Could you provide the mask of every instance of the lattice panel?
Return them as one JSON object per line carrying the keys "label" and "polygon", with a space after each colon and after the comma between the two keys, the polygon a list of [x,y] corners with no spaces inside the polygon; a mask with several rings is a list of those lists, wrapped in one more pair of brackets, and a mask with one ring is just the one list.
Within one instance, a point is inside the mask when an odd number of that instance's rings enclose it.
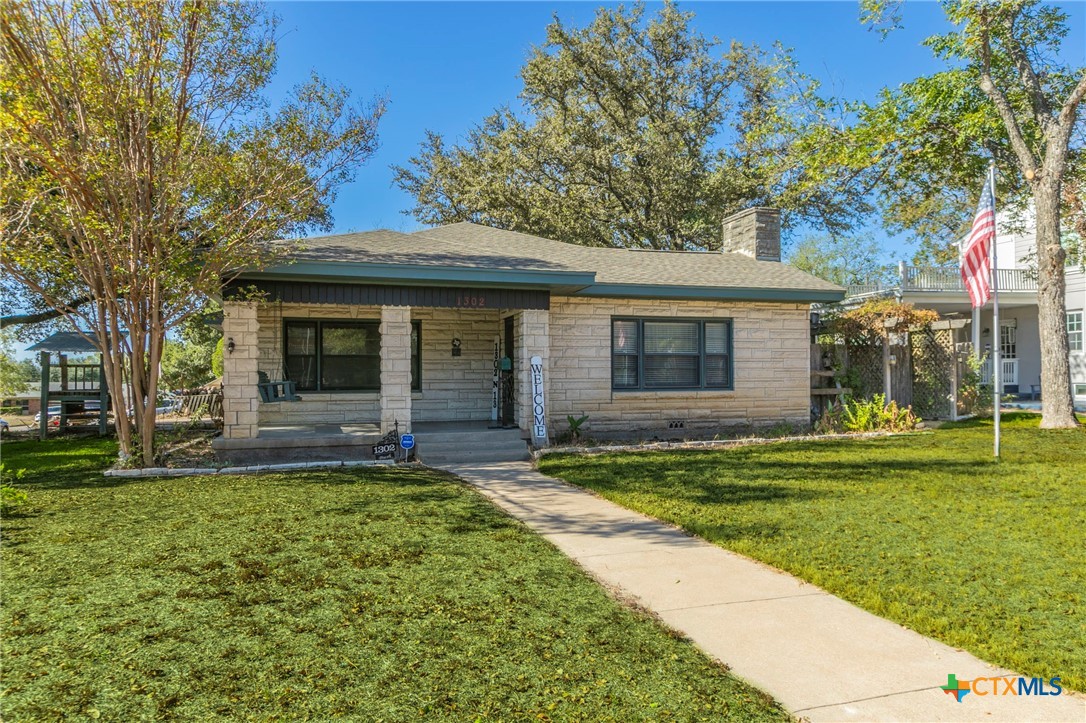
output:
{"label": "lattice panel", "polygon": [[923,419],[945,419],[953,417],[957,402],[954,398],[955,380],[959,370],[952,331],[945,329],[911,332],[913,376],[913,409]]}
{"label": "lattice panel", "polygon": [[859,380],[858,388],[853,387],[853,396],[864,398],[869,398],[874,395],[882,393],[884,389],[883,358],[882,346],[877,344],[850,345],[848,351],[849,365],[850,371],[854,371],[853,377]]}

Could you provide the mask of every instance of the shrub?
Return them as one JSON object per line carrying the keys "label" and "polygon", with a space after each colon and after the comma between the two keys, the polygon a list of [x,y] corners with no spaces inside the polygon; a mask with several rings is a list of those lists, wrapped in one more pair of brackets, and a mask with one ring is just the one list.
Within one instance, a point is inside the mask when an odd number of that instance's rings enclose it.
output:
{"label": "shrub", "polygon": [[895,400],[886,405],[884,394],[877,394],[868,399],[846,398],[842,406],[827,413],[820,422],[819,430],[825,432],[871,432],[875,431],[900,432],[914,430],[921,420],[913,412],[911,407],[901,408]]}
{"label": "shrub", "polygon": [[4,464],[0,462],[0,514],[10,514],[28,502],[28,496],[26,491],[16,488],[12,483],[22,478],[26,474],[26,469],[11,470],[7,469]]}

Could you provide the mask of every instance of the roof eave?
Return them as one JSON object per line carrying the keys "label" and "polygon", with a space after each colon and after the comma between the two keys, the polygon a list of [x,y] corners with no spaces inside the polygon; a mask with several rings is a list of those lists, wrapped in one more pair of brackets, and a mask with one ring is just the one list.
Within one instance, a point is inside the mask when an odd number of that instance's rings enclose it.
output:
{"label": "roof eave", "polygon": [[724,301],[760,301],[805,302],[810,303],[839,301],[845,297],[845,289],[766,288],[720,287],[630,284],[613,284],[603,283],[588,286],[575,293],[574,296],[585,296],[615,298],[647,298],[681,300]]}
{"label": "roof eave", "polygon": [[291,264],[271,266],[261,270],[241,273],[239,279],[254,279],[411,285],[469,285],[474,287],[547,290],[557,293],[573,293],[594,283],[596,275],[592,272],[570,271],[557,271],[542,269],[485,269],[457,266],[369,263],[299,261]]}

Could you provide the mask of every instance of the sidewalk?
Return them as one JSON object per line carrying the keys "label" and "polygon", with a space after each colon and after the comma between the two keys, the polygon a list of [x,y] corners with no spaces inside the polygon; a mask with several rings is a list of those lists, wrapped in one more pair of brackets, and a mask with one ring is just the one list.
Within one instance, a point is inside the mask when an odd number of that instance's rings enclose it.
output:
{"label": "sidewalk", "polygon": [[798,717],[819,721],[1086,721],[1086,701],[1080,696],[1012,696],[968,694],[960,704],[940,689],[951,673],[960,681],[1013,674],[866,612],[799,579],[685,534],[676,529],[538,473],[527,462],[446,466],[555,545],[602,582],[659,616],[669,626],[687,636],[711,656],[727,664],[735,674],[771,694]]}

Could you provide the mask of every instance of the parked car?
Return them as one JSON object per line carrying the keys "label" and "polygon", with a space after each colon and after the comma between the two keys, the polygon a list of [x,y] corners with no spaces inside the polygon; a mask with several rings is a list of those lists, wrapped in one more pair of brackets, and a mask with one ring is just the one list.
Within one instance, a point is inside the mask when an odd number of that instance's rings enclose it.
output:
{"label": "parked car", "polygon": [[0,419],[0,434],[5,434],[10,432],[10,426],[8,422],[1,418]]}
{"label": "parked car", "polygon": [[[60,422],[61,407],[58,405],[50,405],[47,410],[47,415],[49,426],[59,426]],[[36,425],[41,425],[42,413],[39,411],[35,416],[34,420]]]}

